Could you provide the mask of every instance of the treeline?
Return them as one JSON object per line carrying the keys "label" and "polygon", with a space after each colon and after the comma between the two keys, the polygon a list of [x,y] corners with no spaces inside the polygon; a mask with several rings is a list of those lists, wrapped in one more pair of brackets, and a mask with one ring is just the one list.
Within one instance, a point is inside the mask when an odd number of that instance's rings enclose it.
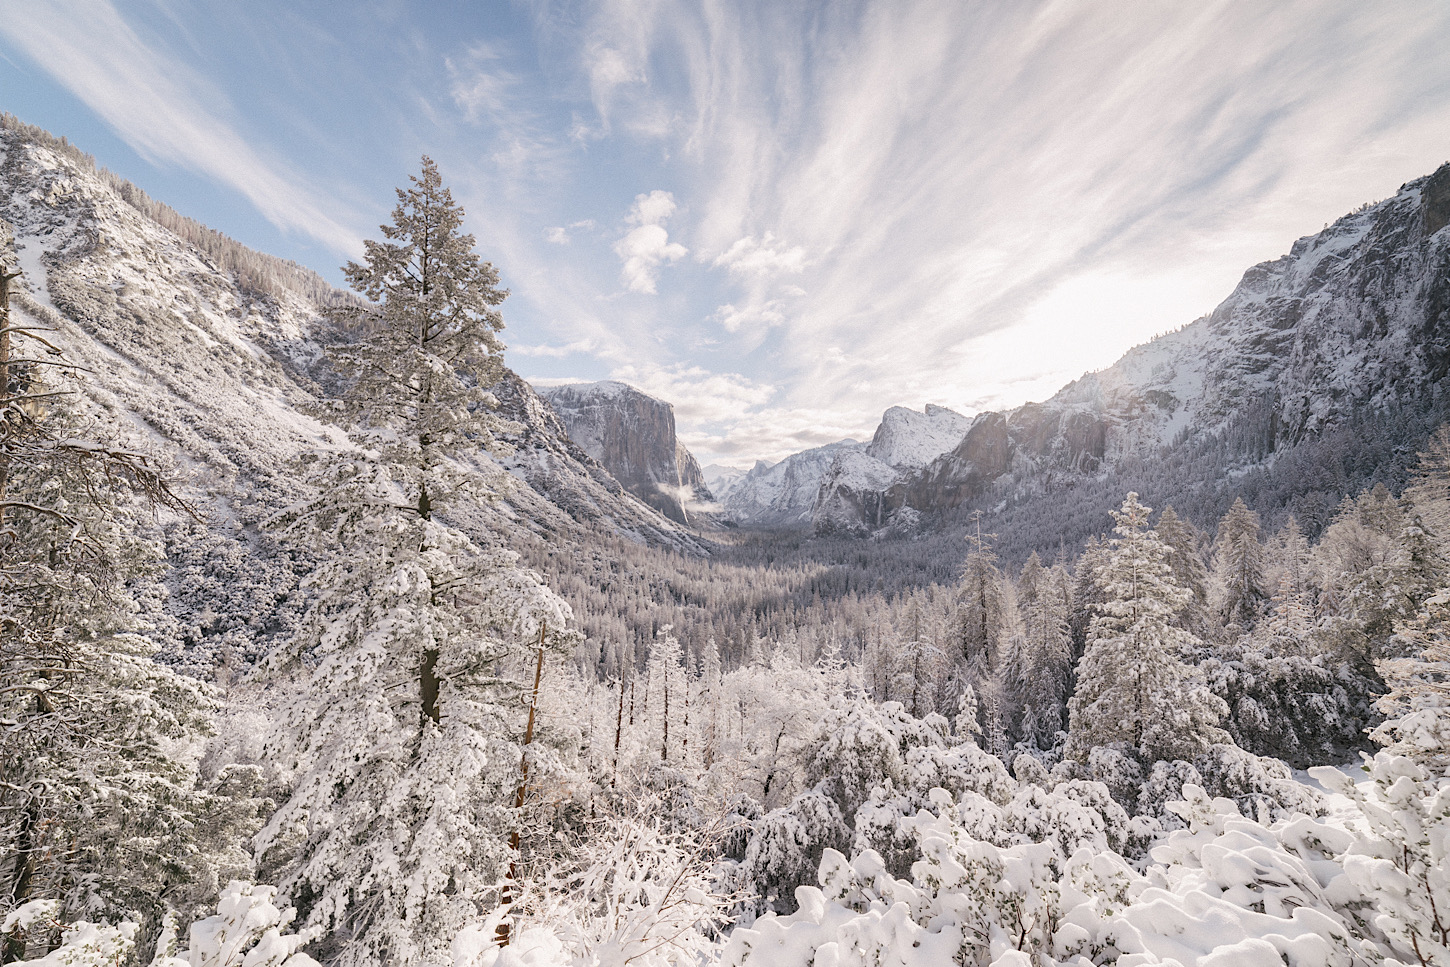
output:
{"label": "treeline", "polygon": [[105,168],[98,166],[94,157],[76,147],[63,136],[57,137],[41,128],[21,121],[7,112],[0,112],[0,129],[14,133],[25,140],[49,148],[93,172],[125,201],[147,218],[199,249],[219,268],[233,276],[243,290],[257,296],[281,297],[286,292],[322,308],[342,300],[354,301],[355,297],[334,287],[315,272],[293,261],[255,251],[154,199],[134,184]]}

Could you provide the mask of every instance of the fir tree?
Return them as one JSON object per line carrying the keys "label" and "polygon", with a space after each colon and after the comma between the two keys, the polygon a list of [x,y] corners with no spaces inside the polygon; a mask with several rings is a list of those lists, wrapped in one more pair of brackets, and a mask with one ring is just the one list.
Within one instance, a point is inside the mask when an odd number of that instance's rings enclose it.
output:
{"label": "fir tree", "polygon": [[1202,637],[1209,632],[1209,576],[1199,551],[1200,533],[1192,524],[1179,518],[1173,507],[1169,504],[1162,511],[1155,529],[1161,539],[1172,551],[1169,560],[1175,582],[1191,592],[1191,597],[1180,615],[1180,622],[1183,627]]}
{"label": "fir tree", "polygon": [[1017,596],[1023,627],[1021,661],[1013,677],[1014,688],[1022,713],[1021,737],[1040,748],[1050,748],[1058,731],[1062,730],[1067,691],[1072,667],[1072,641],[1067,619],[1068,604],[1062,595],[1064,583],[1054,569],[1044,569],[1035,552],[1029,558],[1019,579]]}
{"label": "fir tree", "polygon": [[1078,671],[1077,689],[1070,702],[1069,754],[1084,762],[1094,747],[1122,744],[1148,763],[1160,759],[1189,758],[1225,736],[1216,726],[1227,710],[1223,703],[1195,681],[1183,657],[1197,651],[1201,643],[1192,634],[1176,626],[1174,619],[1192,593],[1173,582],[1168,547],[1147,527],[1149,511],[1131,492],[1114,518],[1117,522],[1100,578],[1106,599],[1091,624],[1086,651]]}
{"label": "fir tree", "polygon": [[473,252],[473,238],[461,232],[462,214],[426,157],[421,177],[401,191],[384,242],[367,242],[364,264],[348,263],[344,272],[371,305],[349,314],[355,341],[334,351],[351,385],[334,407],[363,449],[332,452],[312,475],[319,495],[277,517],[274,525],[328,557],[307,582],[313,597],[305,628],[289,655],[308,678],[273,744],[295,775],[291,796],[258,838],[259,850],[314,926],[332,932],[342,963],[418,964],[439,958],[458,927],[479,915],[509,855],[506,839],[519,759],[515,738],[524,721],[521,682],[530,649],[545,622],[557,648],[569,609],[508,551],[484,548],[440,517],[460,498],[487,499],[487,482],[464,464],[470,450],[489,445],[500,424],[482,387],[492,382],[499,365],[497,273]]}
{"label": "fir tree", "polygon": [[955,621],[957,644],[970,683],[979,684],[993,676],[1000,661],[1007,607],[1002,587],[1002,576],[995,563],[996,558],[979,532],[972,540],[958,587]]}
{"label": "fir tree", "polygon": [[1265,585],[1263,548],[1259,540],[1259,519],[1257,514],[1248,509],[1241,498],[1236,498],[1234,504],[1220,521],[1215,546],[1215,571],[1220,593],[1220,611],[1225,622],[1236,624],[1245,629],[1251,629],[1261,615],[1263,604],[1269,596]]}

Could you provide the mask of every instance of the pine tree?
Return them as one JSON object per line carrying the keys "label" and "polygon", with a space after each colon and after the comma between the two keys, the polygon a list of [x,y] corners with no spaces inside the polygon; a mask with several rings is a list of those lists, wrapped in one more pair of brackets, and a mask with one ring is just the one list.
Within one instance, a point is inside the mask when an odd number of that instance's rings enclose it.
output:
{"label": "pine tree", "polygon": [[1072,641],[1067,619],[1068,603],[1063,596],[1064,582],[1055,570],[1043,568],[1035,551],[1029,558],[1019,579],[1017,596],[1023,631],[1020,663],[1013,677],[1013,685],[1022,713],[1021,733],[1023,740],[1042,748],[1050,748],[1058,731],[1064,727],[1063,716],[1072,667]]}
{"label": "pine tree", "polygon": [[1192,524],[1179,518],[1173,507],[1169,504],[1162,511],[1155,529],[1161,539],[1171,550],[1169,561],[1175,582],[1192,593],[1179,619],[1182,626],[1197,635],[1204,636],[1209,632],[1209,576],[1199,551],[1200,533]]}
{"label": "pine tree", "polygon": [[506,844],[520,760],[516,738],[524,720],[522,676],[534,672],[528,657],[544,623],[557,649],[569,608],[506,550],[485,548],[441,518],[457,501],[488,498],[488,482],[462,462],[471,450],[489,445],[500,424],[486,390],[499,366],[497,273],[473,252],[473,238],[461,232],[462,213],[426,157],[422,174],[399,197],[384,242],[367,241],[365,262],[344,267],[351,284],[372,303],[346,316],[356,340],[333,351],[350,384],[333,408],[363,449],[335,451],[311,474],[318,496],[279,515],[273,525],[327,557],[307,582],[312,598],[305,630],[288,656],[307,677],[272,747],[294,773],[291,795],[258,838],[259,851],[313,925],[331,932],[342,964],[419,964],[441,957],[453,932],[479,915],[511,854]]}
{"label": "pine tree", "polygon": [[1083,762],[1094,747],[1121,743],[1148,763],[1160,759],[1189,758],[1225,736],[1216,726],[1227,710],[1222,701],[1197,684],[1183,656],[1195,653],[1202,643],[1174,621],[1192,593],[1173,582],[1168,548],[1148,526],[1149,511],[1132,492],[1114,515],[1117,524],[1100,577],[1106,598],[1091,625],[1086,650],[1078,671],[1077,689],[1069,704],[1070,720],[1068,753]]}
{"label": "pine tree", "polygon": [[1234,504],[1220,521],[1215,546],[1215,570],[1220,596],[1220,611],[1225,622],[1235,624],[1250,630],[1257,621],[1269,596],[1265,583],[1263,549],[1259,539],[1259,519],[1257,514],[1248,509],[1241,498],[1236,498]]}
{"label": "pine tree", "polygon": [[958,587],[955,620],[957,645],[970,682],[978,685],[993,676],[1000,661],[1007,607],[1002,587],[1002,576],[995,563],[996,558],[979,533],[972,541]]}

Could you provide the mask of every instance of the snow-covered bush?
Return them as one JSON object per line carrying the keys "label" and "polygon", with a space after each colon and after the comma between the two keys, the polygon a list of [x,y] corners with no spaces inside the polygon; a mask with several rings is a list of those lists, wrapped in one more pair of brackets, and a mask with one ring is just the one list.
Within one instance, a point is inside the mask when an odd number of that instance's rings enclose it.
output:
{"label": "snow-covered bush", "polygon": [[1365,762],[1368,781],[1357,783],[1339,770],[1322,766],[1310,771],[1325,786],[1351,799],[1358,808],[1364,826],[1343,851],[1342,861],[1346,875],[1373,903],[1372,923],[1390,938],[1400,959],[1409,964],[1427,965],[1450,963],[1450,777],[1431,777],[1423,766],[1408,757],[1382,752]]}
{"label": "snow-covered bush", "polygon": [[[53,900],[32,900],[21,905],[9,913],[0,924],[0,935],[4,935],[9,954],[17,952],[22,959],[8,961],[15,967],[111,967],[122,962],[134,949],[138,924],[129,920],[113,925],[78,921],[68,924],[59,923],[60,902]],[[23,959],[28,946],[46,948],[45,938],[58,931],[61,943],[54,949],[35,959]]]}
{"label": "snow-covered bush", "polygon": [[[719,934],[739,898],[718,888],[717,848],[725,827],[718,824],[703,828],[673,827],[662,818],[658,800],[645,797],[624,800],[585,827],[556,864],[525,870],[522,896],[510,908],[496,910],[489,919],[466,926],[452,943],[454,967],[486,967],[513,963],[566,964],[581,967],[696,965],[712,959],[719,946]],[[512,950],[502,951],[497,947],[495,928],[509,919]]]}
{"label": "snow-covered bush", "polygon": [[[221,891],[216,914],[193,923],[188,931],[189,949],[178,952],[174,913],[168,916],[151,967],[317,967],[317,962],[299,949],[315,937],[315,932],[289,933],[283,932],[296,916],[294,908],[280,909],[273,903],[277,888],[233,880]],[[23,940],[28,936],[45,937],[58,930],[61,944],[38,959],[17,961],[15,967],[115,967],[131,955],[136,945],[137,924],[125,919],[113,925],[79,921],[63,925],[57,920],[60,904],[53,900],[33,900],[15,909],[0,923],[0,933]]]}

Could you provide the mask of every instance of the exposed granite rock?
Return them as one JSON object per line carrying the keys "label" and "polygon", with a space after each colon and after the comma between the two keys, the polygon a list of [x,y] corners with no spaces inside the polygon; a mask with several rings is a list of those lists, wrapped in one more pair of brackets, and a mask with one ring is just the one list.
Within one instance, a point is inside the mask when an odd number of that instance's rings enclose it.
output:
{"label": "exposed granite rock", "polygon": [[573,441],[640,499],[677,522],[694,524],[698,515],[691,506],[714,501],[697,461],[677,438],[672,406],[618,381],[602,382],[566,385],[545,389],[542,394],[553,405]]}

